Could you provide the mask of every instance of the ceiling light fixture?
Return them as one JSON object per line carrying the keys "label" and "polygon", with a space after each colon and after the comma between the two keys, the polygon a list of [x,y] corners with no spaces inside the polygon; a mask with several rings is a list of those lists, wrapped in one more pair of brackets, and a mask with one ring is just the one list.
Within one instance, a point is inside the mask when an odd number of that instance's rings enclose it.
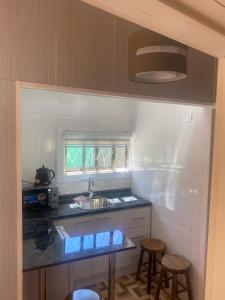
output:
{"label": "ceiling light fixture", "polygon": [[144,29],[136,32],[129,37],[128,43],[129,59],[128,66],[129,80],[148,83],[154,83],[171,82],[183,79],[187,77],[187,53],[188,47],[174,40],[168,38],[164,36],[148,30]]}

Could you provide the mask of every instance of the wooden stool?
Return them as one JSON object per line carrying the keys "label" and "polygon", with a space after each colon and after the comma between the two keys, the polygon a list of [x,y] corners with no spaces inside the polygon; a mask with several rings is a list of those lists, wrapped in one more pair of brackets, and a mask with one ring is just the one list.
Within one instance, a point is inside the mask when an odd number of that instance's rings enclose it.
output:
{"label": "wooden stool", "polygon": [[[179,294],[186,291],[188,295],[188,300],[192,300],[192,294],[190,278],[190,268],[191,264],[190,263],[185,257],[176,255],[165,255],[162,259],[162,269],[159,280],[155,296],[155,300],[158,300],[159,298],[162,283],[166,273],[168,272],[172,274],[172,277],[167,279],[172,281],[172,289],[171,300],[175,300],[178,299],[178,294]],[[186,282],[187,286],[186,287],[177,280],[177,275],[179,274],[183,274],[186,278]],[[182,286],[182,290],[178,291],[178,285]],[[167,294],[165,290],[163,291]]]}
{"label": "wooden stool", "polygon": [[147,252],[149,257],[148,264],[148,274],[147,289],[147,293],[150,294],[152,277],[154,276],[155,277],[157,273],[157,262],[156,255],[159,254],[163,257],[166,247],[165,243],[160,240],[156,239],[146,239],[141,242],[141,251],[136,276],[136,280],[139,280],[141,269],[142,264],[143,260],[144,252]]}
{"label": "wooden stool", "polygon": [[98,294],[92,290],[88,289],[79,289],[75,291],[74,291],[68,295],[65,299],[66,300],[100,300],[100,298]]}

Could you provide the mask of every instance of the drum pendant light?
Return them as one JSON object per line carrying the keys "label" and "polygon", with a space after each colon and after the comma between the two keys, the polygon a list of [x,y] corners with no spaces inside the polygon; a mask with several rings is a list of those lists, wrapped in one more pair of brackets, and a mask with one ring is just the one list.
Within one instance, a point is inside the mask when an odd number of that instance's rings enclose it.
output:
{"label": "drum pendant light", "polygon": [[185,45],[154,32],[144,29],[136,32],[129,37],[128,44],[128,56],[129,60],[128,65],[129,80],[148,83],[154,83],[171,82],[183,79],[187,77],[187,53],[188,47]]}

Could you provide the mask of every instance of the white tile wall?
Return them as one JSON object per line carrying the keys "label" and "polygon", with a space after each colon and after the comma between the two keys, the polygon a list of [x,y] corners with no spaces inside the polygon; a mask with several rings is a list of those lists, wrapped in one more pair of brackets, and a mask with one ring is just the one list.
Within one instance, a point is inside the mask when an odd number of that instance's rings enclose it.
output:
{"label": "white tile wall", "polygon": [[[139,102],[137,110],[137,119],[133,143],[133,163],[132,188],[134,192],[152,201],[153,203],[152,236],[159,238],[165,241],[168,247],[168,252],[172,252],[184,255],[192,262],[192,279],[195,299],[199,300],[203,300],[204,284],[204,275],[207,227],[208,197],[208,191],[211,135],[212,113],[212,108],[192,106]],[[185,114],[192,114],[192,122],[184,122]]]}
{"label": "white tile wall", "polygon": [[[102,97],[80,94],[73,94],[40,90],[27,89],[23,89],[22,96],[22,153],[23,179],[33,181],[36,169],[44,164],[51,169],[56,170],[56,137],[58,128],[81,131],[128,132],[132,133],[135,114],[136,101],[131,102],[127,100],[123,100],[110,97]],[[115,178],[117,179],[96,180],[95,185],[95,190],[118,188],[130,187],[130,178]],[[87,182],[71,183],[60,184],[60,189],[61,193],[84,192],[87,188]]]}
{"label": "white tile wall", "polygon": [[[152,233],[153,237],[161,238],[167,243],[168,251],[184,255],[191,260],[193,266],[192,271],[192,277],[195,299],[202,300],[204,288],[204,277],[207,225],[209,168],[212,114],[212,108],[203,107],[130,101],[107,97],[100,97],[77,94],[68,94],[55,92],[28,90],[23,90],[22,100],[22,131],[23,179],[32,180],[35,174],[34,170],[43,164],[55,170],[56,166],[56,136],[57,128],[74,129],[80,131],[128,131],[133,133],[133,167],[132,178],[105,179],[96,181],[96,189],[104,189],[128,187],[132,186],[134,192],[153,202]],[[86,189],[86,182],[79,183],[65,183],[60,185],[61,193],[81,192]],[[184,122],[184,114],[192,114],[192,122]]]}

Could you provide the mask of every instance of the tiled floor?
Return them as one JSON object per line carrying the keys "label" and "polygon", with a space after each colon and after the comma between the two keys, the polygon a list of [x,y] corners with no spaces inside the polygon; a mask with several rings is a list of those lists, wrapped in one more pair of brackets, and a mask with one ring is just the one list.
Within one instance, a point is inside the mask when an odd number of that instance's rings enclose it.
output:
{"label": "tiled floor", "polygon": [[[147,273],[143,272],[140,277],[140,280],[138,281],[135,280],[135,274],[124,276],[117,278],[116,283],[116,299],[119,300],[154,300],[154,297],[156,285],[153,281],[152,287],[150,295],[147,295],[146,290],[146,285]],[[91,288],[96,290],[100,295],[101,296],[101,300],[107,300],[107,287],[106,283],[102,282]],[[161,292],[160,296],[160,300],[166,300],[169,298],[164,294],[166,293]]]}

